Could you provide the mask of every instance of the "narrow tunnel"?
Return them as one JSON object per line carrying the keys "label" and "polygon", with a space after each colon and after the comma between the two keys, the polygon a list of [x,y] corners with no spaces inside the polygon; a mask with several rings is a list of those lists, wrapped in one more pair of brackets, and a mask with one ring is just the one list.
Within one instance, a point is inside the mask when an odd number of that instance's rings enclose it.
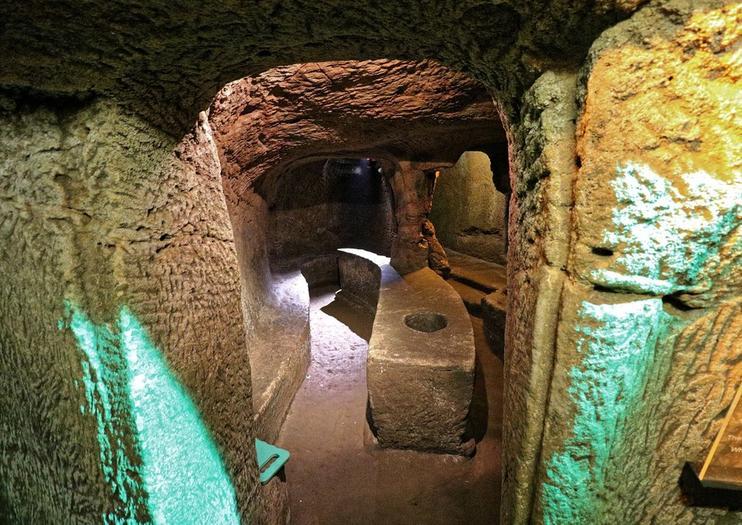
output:
{"label": "narrow tunnel", "polygon": [[[495,189],[495,179],[509,183],[506,137],[489,92],[474,80],[430,62],[376,61],[294,65],[229,84],[217,98],[209,114],[222,160],[225,186],[242,192],[230,209],[247,228],[241,234],[252,241],[237,253],[245,261],[241,273],[262,271],[265,306],[254,317],[250,359],[258,436],[291,451],[292,459],[286,466],[292,520],[297,523],[342,523],[443,522],[490,523],[498,521],[500,481],[506,276],[506,196]],[[257,144],[248,140],[254,126],[253,116],[271,115],[276,127],[261,126]],[[333,486],[352,486],[352,500],[332,498]],[[386,310],[406,321],[397,329]],[[448,87],[445,101],[438,97],[442,84]],[[420,360],[409,376],[409,358]],[[400,471],[415,472],[403,483]],[[466,494],[450,490],[453,486],[467,487]]]}

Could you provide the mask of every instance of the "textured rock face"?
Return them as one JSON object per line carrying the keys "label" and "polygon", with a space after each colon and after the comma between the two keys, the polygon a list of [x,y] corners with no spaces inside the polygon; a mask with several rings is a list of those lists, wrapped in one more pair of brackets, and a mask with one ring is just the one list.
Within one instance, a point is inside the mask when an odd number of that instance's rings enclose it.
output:
{"label": "textured rock face", "polygon": [[269,196],[270,215],[269,236],[271,265],[275,268],[285,267],[296,267],[296,260],[334,252],[338,248],[348,247],[364,249],[376,253],[389,255],[394,227],[391,188],[376,164],[363,159],[334,159],[302,165],[284,175]]}
{"label": "textured rock face", "polygon": [[554,344],[570,236],[570,208],[572,201],[572,183],[576,170],[575,159],[576,75],[565,73],[548,73],[539,78],[525,95],[520,125],[513,139],[513,147],[519,153],[513,157],[513,193],[510,200],[507,311],[505,342],[505,417],[503,429],[503,523],[528,523],[531,518],[531,503],[542,438],[544,413],[548,398],[555,348]]}
{"label": "textured rock face", "polygon": [[506,256],[506,243],[507,197],[495,189],[489,156],[481,152],[465,152],[451,169],[443,169],[437,180],[430,217],[436,227],[438,237],[445,246],[456,251],[504,265]]}
{"label": "textured rock face", "polygon": [[[252,422],[243,413],[251,404],[250,376],[239,299],[239,284],[231,231],[221,188],[216,150],[205,118],[178,146],[165,135],[111,104],[95,103],[61,115],[44,109],[29,109],[2,120],[1,234],[0,271],[6,280],[2,288],[0,400],[0,473],[4,503],[0,518],[11,523],[58,522],[95,522],[116,517],[145,520],[155,513],[177,522],[181,512],[209,514],[210,505],[220,506],[226,522],[258,516],[252,488],[256,486]],[[160,477],[158,446],[168,447],[168,471],[177,478]],[[188,494],[175,509],[166,503],[167,494]]]}
{"label": "textured rock face", "polygon": [[211,0],[174,11],[170,2],[119,0],[94,5],[67,0],[52,2],[20,3],[5,11],[0,53],[15,60],[6,61],[0,72],[0,85],[47,94],[102,95],[120,100],[179,136],[186,131],[224,83],[281,65],[332,60],[395,57],[417,60],[432,57],[467,71],[499,91],[504,99],[512,100],[551,64],[563,65],[566,59],[576,63],[600,31],[644,3],[640,0],[613,0],[565,2],[557,0],[536,3],[512,0],[494,5],[474,0],[431,6],[408,0],[383,5],[365,0],[349,6],[330,1],[233,5]]}
{"label": "textured rock face", "polygon": [[[739,270],[739,235],[737,229],[741,217],[739,198],[742,187],[739,166],[742,150],[737,134],[739,123],[734,111],[737,94],[733,84],[738,80],[734,49],[740,35],[732,27],[740,18],[739,9],[731,7],[694,11],[681,4],[672,3],[664,11],[648,9],[630,22],[608,31],[596,43],[589,57],[590,75],[584,91],[585,107],[579,130],[578,154],[584,159],[578,188],[578,240],[574,265],[582,278],[594,284],[633,293],[676,296],[676,300],[691,307],[704,307],[739,292],[742,280]],[[637,41],[628,31],[656,34],[651,43]],[[613,204],[600,207],[592,205],[597,200]],[[644,75],[628,74],[638,69],[646,71]]]}
{"label": "textured rock face", "polygon": [[742,377],[738,342],[742,328],[740,309],[740,147],[732,91],[739,73],[733,69],[741,8],[710,3],[697,10],[690,3],[672,2],[660,8],[648,8],[602,35],[591,51],[581,87],[583,106],[577,136],[577,151],[582,163],[575,184],[574,243],[568,269],[577,280],[563,291],[551,396],[544,431],[542,478],[535,514],[545,522],[639,523],[650,518],[658,523],[737,522],[740,516],[717,509],[692,508],[683,504],[677,482],[684,461],[703,459]]}

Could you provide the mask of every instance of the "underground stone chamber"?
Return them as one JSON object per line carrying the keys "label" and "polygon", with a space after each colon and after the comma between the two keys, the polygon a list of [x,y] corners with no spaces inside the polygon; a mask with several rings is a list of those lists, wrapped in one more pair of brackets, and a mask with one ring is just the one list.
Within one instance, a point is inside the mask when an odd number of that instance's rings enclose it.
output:
{"label": "underground stone chamber", "polygon": [[[301,4],[224,5],[209,1],[179,9],[156,1],[143,5],[117,0],[79,5],[68,2],[17,3],[4,13],[0,47],[7,59],[0,71],[0,275],[0,521],[12,523],[184,522],[285,523],[287,494],[297,473],[260,485],[255,458],[255,436],[278,444],[283,417],[309,363],[313,313],[332,308],[335,280],[322,301],[309,284],[322,262],[292,262],[310,243],[282,243],[271,232],[289,224],[297,207],[270,194],[293,174],[333,159],[376,159],[395,167],[389,193],[415,197],[390,200],[392,235],[347,248],[379,255],[335,251],[327,259],[384,270],[383,256],[400,276],[430,276],[452,288],[469,312],[482,311],[481,329],[504,356],[501,496],[450,483],[437,502],[456,523],[456,502],[468,501],[506,523],[735,523],[740,515],[722,506],[692,506],[677,485],[685,461],[704,461],[739,386],[739,149],[735,117],[738,6],[714,1],[488,3]],[[476,288],[473,245],[451,249],[435,216],[435,193],[465,151],[487,154],[497,191],[506,196],[507,281]],[[406,509],[427,508],[417,480],[381,461],[366,477],[385,474],[419,496],[405,501]],[[376,498],[340,474],[332,480],[350,507]],[[437,67],[460,72],[484,85],[488,100],[478,100],[459,77],[435,76]],[[421,84],[386,82],[423,71],[436,78]],[[368,521],[391,522],[400,508],[390,503]],[[423,472],[402,450],[390,449],[410,471]],[[153,425],[159,406],[179,425]],[[498,164],[507,155],[507,185],[498,180]],[[466,229],[454,230],[474,238],[497,228]],[[487,455],[475,432],[477,451],[470,465]],[[345,326],[326,316],[328,334]],[[444,471],[431,460],[428,481]],[[383,417],[373,447],[385,440]],[[418,521],[436,523],[434,515],[420,512]],[[350,345],[363,353],[362,336]]]}
{"label": "underground stone chamber", "polygon": [[[469,78],[432,62],[375,61],[293,65],[228,84],[217,96],[203,124],[214,139],[222,171],[222,181],[235,238],[251,377],[255,435],[268,442],[292,442],[281,429],[287,416],[292,419],[292,401],[313,374],[310,356],[313,345],[313,292],[331,284],[339,290],[331,307],[366,311],[368,356],[368,390],[355,414],[368,431],[354,446],[370,449],[382,447],[472,456],[476,442],[471,427],[475,377],[475,351],[471,325],[464,303],[441,276],[449,276],[446,254],[429,219],[435,185],[443,168],[453,167],[465,151],[476,148],[494,152],[505,138],[499,116],[487,90]],[[433,307],[444,308],[433,321],[445,320],[447,332],[416,340],[403,321],[406,314]],[[275,480],[261,488],[262,497],[276,509],[286,509],[286,490],[292,479],[290,467],[286,483]],[[411,94],[391,104],[377,85],[382,77],[388,84],[386,91]],[[345,79],[336,90],[315,75],[321,71],[324,78]],[[446,474],[445,468],[428,476],[431,488]],[[256,128],[255,120],[269,114],[274,124]],[[404,352],[420,361],[411,368],[399,354]],[[477,518],[487,521],[495,518],[496,506]],[[498,450],[490,451],[491,472],[495,472]],[[496,491],[493,474],[482,490]],[[464,482],[467,470],[461,466],[455,475]],[[444,83],[451,88],[443,99],[438,92]],[[279,87],[282,98],[264,97]],[[295,454],[293,462],[302,465],[302,454]],[[479,420],[487,418],[486,408],[479,411]],[[415,332],[429,329],[424,321]],[[476,461],[488,461],[483,452]],[[492,178],[489,168],[481,176]],[[313,109],[321,102],[324,112]],[[483,439],[485,423],[477,437]],[[259,129],[256,143],[250,140]]]}
{"label": "underground stone chamber", "polygon": [[[286,414],[292,417],[290,405],[308,365],[312,311],[312,291],[333,284],[339,291],[328,308],[362,309],[370,314],[371,325],[365,329],[368,352],[368,402],[357,408],[359,418],[367,407],[372,446],[471,455],[475,445],[469,426],[475,375],[475,347],[468,314],[458,294],[442,279],[450,273],[445,251],[429,218],[436,184],[443,168],[452,168],[467,149],[480,148],[500,155],[500,177],[507,178],[505,135],[488,90],[467,77],[430,62],[374,61],[292,65],[230,84],[216,97],[209,116],[224,166],[243,175],[251,169],[255,178],[238,199],[240,210],[230,209],[233,224],[240,220],[248,228],[240,234],[264,242],[236,248],[244,272],[262,266],[264,306],[255,316],[250,362],[258,432],[274,440],[292,441],[278,430]],[[276,127],[260,127],[259,146],[275,142],[267,162],[262,148],[245,140],[254,130],[254,115],[270,114]],[[485,162],[464,172],[491,179],[488,156]],[[293,128],[286,128],[285,116],[303,123],[302,136]],[[420,317],[420,307],[443,308],[443,313]],[[421,340],[408,330],[411,325],[416,333],[449,331]],[[279,85],[282,99],[263,98],[262,93],[274,93]],[[222,168],[226,192],[231,184],[227,168]],[[452,86],[445,99],[439,95],[443,83]],[[412,369],[404,354],[419,360]],[[504,282],[504,268],[498,266],[498,277]],[[322,103],[324,111],[318,114],[313,108]],[[398,95],[390,104],[386,92]],[[388,84],[379,92],[381,78]],[[369,448],[364,440],[356,445]]]}

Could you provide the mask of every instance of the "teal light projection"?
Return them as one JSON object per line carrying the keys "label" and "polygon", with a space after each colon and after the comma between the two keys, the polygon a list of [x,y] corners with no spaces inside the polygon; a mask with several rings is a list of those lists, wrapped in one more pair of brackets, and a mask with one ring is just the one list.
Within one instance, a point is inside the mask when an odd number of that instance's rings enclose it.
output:
{"label": "teal light projection", "polygon": [[582,321],[575,329],[578,336],[576,347],[580,363],[569,370],[570,385],[566,393],[576,412],[571,433],[562,450],[554,453],[547,462],[547,480],[544,484],[541,499],[545,525],[597,523],[600,512],[600,492],[605,483],[609,459],[613,450],[621,444],[626,423],[640,402],[646,385],[658,340],[667,328],[671,316],[664,312],[660,298],[618,304],[593,304],[583,300],[578,315]]}
{"label": "teal light projection", "polygon": [[129,413],[128,400],[126,396],[127,380],[124,357],[119,350],[118,337],[105,325],[96,326],[85,313],[66,301],[65,306],[67,322],[60,321],[60,328],[69,328],[73,333],[78,346],[83,353],[81,361],[82,371],[82,382],[85,393],[85,403],[80,406],[81,413],[91,415],[96,422],[100,464],[104,479],[111,488],[115,502],[113,511],[102,516],[104,524],[119,524],[134,525],[139,524],[142,513],[146,513],[145,493],[140,481],[138,461],[129,459],[136,458],[132,445],[126,438],[132,432],[125,415]]}
{"label": "teal light projection", "polygon": [[[141,523],[230,525],[239,523],[234,490],[216,447],[195,406],[185,389],[169,369],[161,353],[152,342],[143,326],[126,306],[121,307],[116,325],[113,329],[106,325],[96,325],[74,305],[67,303],[68,322],[60,325],[71,329],[83,354],[82,365],[86,404],[80,408],[96,418],[102,472],[118,503],[112,513],[103,516],[103,523],[137,524]],[[126,435],[134,437],[134,443],[126,443]]]}
{"label": "teal light projection", "polygon": [[149,509],[155,523],[227,525],[239,523],[234,490],[211,436],[201,420],[199,412],[182,386],[169,370],[160,352],[152,343],[143,327],[127,308],[122,307],[119,318],[120,338],[129,368],[131,402],[143,458],[143,476],[149,496]]}
{"label": "teal light projection", "polygon": [[607,287],[631,291],[636,293],[669,294],[678,291],[701,291],[708,283],[697,282],[701,271],[710,266],[719,264],[719,250],[724,240],[742,221],[742,184],[738,179],[733,183],[723,182],[702,171],[680,175],[680,183],[674,184],[668,179],[659,175],[646,165],[629,162],[617,168],[617,175],[611,183],[617,202],[613,215],[614,230],[605,233],[604,240],[609,246],[617,246],[620,254],[616,259],[614,269],[597,269],[592,271],[590,280]]}

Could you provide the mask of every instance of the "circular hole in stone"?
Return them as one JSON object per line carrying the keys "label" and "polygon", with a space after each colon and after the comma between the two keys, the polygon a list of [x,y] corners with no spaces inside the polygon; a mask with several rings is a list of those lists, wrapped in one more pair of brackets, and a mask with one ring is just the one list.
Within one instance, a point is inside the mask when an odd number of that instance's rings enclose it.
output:
{"label": "circular hole in stone", "polygon": [[404,319],[405,324],[410,328],[417,331],[429,333],[444,329],[447,325],[447,319],[443,314],[427,311],[423,311],[406,315]]}

